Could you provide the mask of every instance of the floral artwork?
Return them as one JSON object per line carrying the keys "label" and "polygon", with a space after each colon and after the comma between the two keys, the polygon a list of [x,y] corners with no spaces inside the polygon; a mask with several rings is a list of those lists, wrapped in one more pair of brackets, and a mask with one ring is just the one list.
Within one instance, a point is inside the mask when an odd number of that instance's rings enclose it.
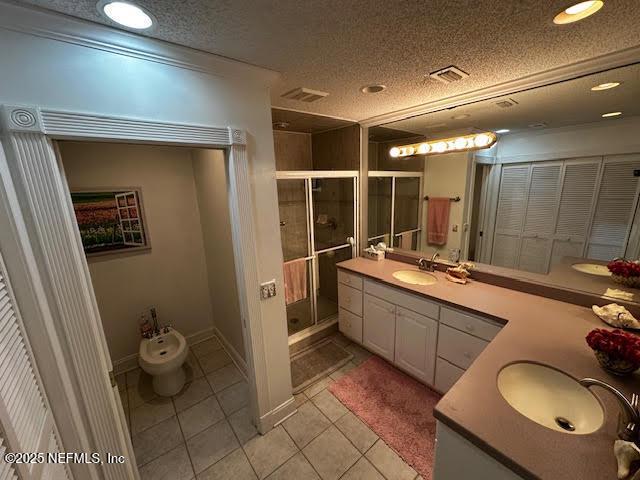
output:
{"label": "floral artwork", "polygon": [[144,221],[142,217],[141,198],[141,193],[139,189],[107,189],[96,191],[80,191],[70,193],[84,250],[87,255],[119,252],[150,247]]}

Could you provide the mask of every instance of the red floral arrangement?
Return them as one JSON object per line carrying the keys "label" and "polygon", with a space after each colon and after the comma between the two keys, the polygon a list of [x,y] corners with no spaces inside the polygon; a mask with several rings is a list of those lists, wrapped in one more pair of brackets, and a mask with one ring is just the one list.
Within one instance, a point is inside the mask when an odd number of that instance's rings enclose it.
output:
{"label": "red floral arrangement", "polygon": [[590,332],[586,338],[587,343],[594,351],[603,353],[616,360],[623,360],[632,364],[637,368],[640,367],[640,338],[636,335],[617,329],[611,331],[604,329],[595,329]]}
{"label": "red floral arrangement", "polygon": [[625,278],[634,277],[640,277],[640,263],[632,261],[620,259],[616,259],[608,263],[607,267],[612,274],[620,276]]}

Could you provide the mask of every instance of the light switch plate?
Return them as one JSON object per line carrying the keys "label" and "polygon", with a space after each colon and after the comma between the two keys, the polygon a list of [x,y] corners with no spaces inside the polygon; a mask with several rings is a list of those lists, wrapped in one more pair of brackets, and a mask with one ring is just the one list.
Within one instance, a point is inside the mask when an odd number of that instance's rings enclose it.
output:
{"label": "light switch plate", "polygon": [[274,278],[270,281],[260,284],[260,291],[261,299],[268,299],[276,296],[276,282]]}

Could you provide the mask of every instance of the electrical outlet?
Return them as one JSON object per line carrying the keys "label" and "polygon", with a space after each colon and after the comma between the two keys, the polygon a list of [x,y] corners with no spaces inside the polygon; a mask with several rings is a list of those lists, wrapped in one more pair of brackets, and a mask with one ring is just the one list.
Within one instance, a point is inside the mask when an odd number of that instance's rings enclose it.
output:
{"label": "electrical outlet", "polygon": [[265,282],[260,285],[260,294],[262,299],[268,299],[276,296],[276,283],[275,279],[271,280],[272,281]]}

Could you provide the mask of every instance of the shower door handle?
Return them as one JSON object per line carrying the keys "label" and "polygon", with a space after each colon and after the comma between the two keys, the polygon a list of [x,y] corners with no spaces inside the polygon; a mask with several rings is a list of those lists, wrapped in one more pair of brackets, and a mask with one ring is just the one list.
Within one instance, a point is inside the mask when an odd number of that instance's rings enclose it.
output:
{"label": "shower door handle", "polygon": [[355,244],[355,238],[350,236],[351,237],[347,237],[347,243],[352,246],[356,245]]}

